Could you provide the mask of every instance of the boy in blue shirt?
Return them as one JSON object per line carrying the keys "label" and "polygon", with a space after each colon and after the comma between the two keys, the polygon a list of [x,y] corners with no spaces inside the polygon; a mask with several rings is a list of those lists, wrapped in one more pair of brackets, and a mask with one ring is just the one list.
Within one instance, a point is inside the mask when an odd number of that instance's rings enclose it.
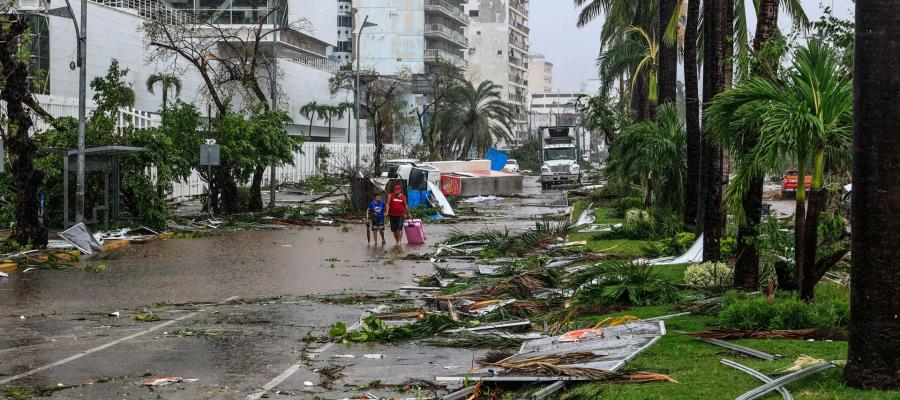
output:
{"label": "boy in blue shirt", "polygon": [[[380,194],[375,194],[373,199],[369,204],[367,210],[367,214],[372,235],[374,237],[376,246],[378,243],[378,233],[380,232],[382,242],[382,246],[386,244],[384,233],[385,204],[381,199]],[[367,239],[369,239],[369,235],[367,233]]]}

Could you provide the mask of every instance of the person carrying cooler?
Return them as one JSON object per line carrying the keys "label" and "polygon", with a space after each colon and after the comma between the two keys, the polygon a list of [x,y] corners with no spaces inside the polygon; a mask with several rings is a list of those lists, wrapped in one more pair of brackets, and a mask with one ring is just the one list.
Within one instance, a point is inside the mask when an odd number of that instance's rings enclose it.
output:
{"label": "person carrying cooler", "polygon": [[[376,246],[378,243],[378,235],[380,231],[382,245],[386,244],[384,232],[385,203],[381,199],[380,194],[376,193],[373,198],[369,203],[367,210],[367,214],[371,231],[371,236],[374,237]],[[367,238],[371,244],[371,238],[367,233]]]}
{"label": "person carrying cooler", "polygon": [[399,245],[403,235],[404,226],[404,216],[408,215],[408,205],[406,196],[402,193],[402,189],[400,185],[396,185],[393,187],[393,191],[388,197],[388,214],[390,221],[390,226],[397,245]]}

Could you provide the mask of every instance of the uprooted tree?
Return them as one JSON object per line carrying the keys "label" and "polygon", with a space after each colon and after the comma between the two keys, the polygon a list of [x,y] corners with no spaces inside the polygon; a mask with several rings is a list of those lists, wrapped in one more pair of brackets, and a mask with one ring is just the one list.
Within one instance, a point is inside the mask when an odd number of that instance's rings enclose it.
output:
{"label": "uprooted tree", "polygon": [[[262,11],[252,25],[224,25],[215,23],[217,10],[210,11],[182,10],[176,12],[160,7],[143,26],[150,59],[171,60],[175,66],[186,63],[187,69],[199,74],[203,82],[202,93],[215,109],[217,119],[225,118],[234,122],[234,114],[250,116],[251,121],[245,122],[273,128],[272,121],[291,122],[286,113],[278,113],[268,116],[259,115],[270,113],[278,97],[276,57],[269,42],[280,34],[288,35],[310,29],[308,21],[302,20],[290,22],[286,20],[286,8],[280,3],[267,10]],[[224,212],[238,212],[238,184],[251,175],[251,191],[250,210],[262,209],[261,184],[266,166],[291,161],[291,151],[273,151],[286,149],[294,150],[296,141],[288,138],[282,123],[281,128],[262,130],[267,136],[252,138],[255,143],[247,143],[244,139],[235,143],[241,148],[225,149],[223,142],[223,155],[220,166],[209,177],[206,170],[200,169],[201,176],[211,184],[211,203],[217,212],[221,192]],[[236,138],[224,132],[214,132],[215,139],[227,141]],[[274,94],[274,99],[267,98],[267,93]],[[220,123],[212,123],[217,127],[226,127]]]}
{"label": "uprooted tree", "polygon": [[[402,71],[396,75],[383,75],[370,71],[360,71],[361,108],[362,116],[367,118],[374,133],[374,143],[375,147],[372,164],[374,172],[380,173],[385,140],[392,137],[398,121],[405,120],[408,115],[408,106],[402,97],[410,91],[409,85],[410,77],[408,71]],[[334,94],[343,89],[355,90],[356,72],[352,71],[341,71],[331,78],[329,82],[331,93]]]}

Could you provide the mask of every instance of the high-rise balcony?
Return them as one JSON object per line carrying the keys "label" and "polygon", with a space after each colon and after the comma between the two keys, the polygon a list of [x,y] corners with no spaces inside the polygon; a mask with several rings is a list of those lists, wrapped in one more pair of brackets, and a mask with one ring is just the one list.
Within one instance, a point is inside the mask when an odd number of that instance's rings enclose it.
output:
{"label": "high-rise balcony", "polygon": [[442,60],[450,62],[463,69],[466,69],[468,65],[467,61],[459,55],[453,54],[444,50],[438,49],[425,49],[424,58],[425,62],[434,62],[438,60]]}
{"label": "high-rise balcony", "polygon": [[463,25],[469,25],[470,19],[463,11],[461,7],[444,0],[425,0],[424,6],[425,12],[436,12],[456,20]]}
{"label": "high-rise balcony", "polygon": [[468,47],[468,40],[463,34],[442,24],[435,24],[425,24],[425,36],[428,37],[444,39],[458,45],[463,48]]}

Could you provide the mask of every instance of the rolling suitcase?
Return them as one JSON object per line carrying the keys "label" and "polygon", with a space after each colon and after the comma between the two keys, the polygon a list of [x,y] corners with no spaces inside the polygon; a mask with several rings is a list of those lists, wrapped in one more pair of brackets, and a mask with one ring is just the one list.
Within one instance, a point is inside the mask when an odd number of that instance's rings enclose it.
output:
{"label": "rolling suitcase", "polygon": [[426,237],[422,221],[418,219],[412,219],[406,221],[404,225],[404,229],[408,244],[425,244]]}

